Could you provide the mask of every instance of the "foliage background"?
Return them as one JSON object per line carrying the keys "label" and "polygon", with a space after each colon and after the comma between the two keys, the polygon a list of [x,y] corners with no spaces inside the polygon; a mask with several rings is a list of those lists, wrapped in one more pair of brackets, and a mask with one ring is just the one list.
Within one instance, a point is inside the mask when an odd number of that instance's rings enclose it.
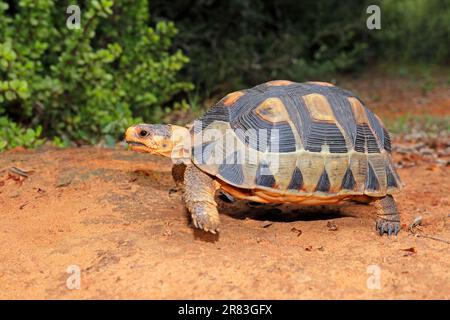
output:
{"label": "foliage background", "polygon": [[[359,71],[380,62],[419,64],[447,64],[450,59],[450,1],[430,0],[305,0],[301,1],[291,0],[270,1],[242,0],[221,1],[217,0],[180,0],[176,1],[152,0],[150,4],[153,22],[168,19],[174,21],[180,30],[175,39],[175,45],[181,48],[192,60],[182,72],[195,83],[200,94],[222,93],[273,79],[291,79],[298,80],[332,78],[335,74]],[[368,30],[366,26],[366,8],[373,3],[381,8],[381,30]]]}
{"label": "foliage background", "polygon": [[[192,84],[178,80],[177,73],[189,59],[180,50],[172,49],[172,39],[177,31],[172,22],[161,21],[151,26],[147,1],[112,1],[108,0],[80,1],[83,28],[72,30],[66,27],[66,9],[71,1],[23,0],[19,1],[0,1],[0,113],[4,124],[1,128],[2,148],[13,147],[22,143],[27,146],[39,143],[37,137],[41,132],[47,137],[57,137],[56,142],[66,144],[71,141],[77,144],[98,142],[101,138],[112,144],[129,124],[144,118],[150,121],[159,119],[164,104],[181,91],[192,89]],[[32,131],[21,130],[16,124],[36,128]],[[23,136],[23,139],[10,140],[10,136]],[[32,135],[35,139],[24,139]]]}
{"label": "foliage background", "polygon": [[[120,139],[124,129],[135,121],[161,121],[167,113],[174,111],[184,114],[189,106],[194,107],[211,96],[223,95],[229,91],[254,85],[270,79],[315,80],[329,80],[340,74],[350,74],[380,63],[387,63],[394,66],[406,64],[423,65],[448,65],[450,54],[450,1],[428,0],[302,0],[259,1],[253,0],[172,0],[100,0],[86,1],[19,0],[0,0],[0,151],[20,145],[31,147],[43,143],[44,139],[52,139],[56,145],[95,143],[101,141],[111,144]],[[381,30],[367,30],[366,25],[368,4],[378,4],[381,9]],[[66,26],[68,4],[79,4],[82,15],[80,30],[69,30]]]}

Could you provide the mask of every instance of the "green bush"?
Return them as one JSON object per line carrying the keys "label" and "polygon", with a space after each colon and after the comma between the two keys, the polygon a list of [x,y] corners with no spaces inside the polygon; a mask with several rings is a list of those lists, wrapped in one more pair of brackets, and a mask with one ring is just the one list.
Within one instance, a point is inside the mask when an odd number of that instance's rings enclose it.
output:
{"label": "green bush", "polygon": [[5,117],[0,117],[0,152],[9,149],[21,146],[28,148],[36,147],[42,144],[43,140],[39,138],[42,130],[42,126],[38,126],[35,130],[29,128],[25,129],[20,127],[15,123],[11,121]]}
{"label": "green bush", "polygon": [[374,47],[381,57],[383,59],[413,63],[432,63],[445,64],[450,61],[450,2],[438,0],[381,0],[382,28],[381,32],[377,32]]}
{"label": "green bush", "polygon": [[[180,29],[180,33],[175,37],[175,42],[192,60],[183,72],[195,82],[201,96],[220,95],[239,88],[251,86],[272,79],[290,79],[298,81],[317,79],[329,80],[339,74],[352,72],[356,73],[376,64],[392,60],[392,65],[427,63],[447,64],[450,57],[450,2],[439,0],[284,0],[280,1],[266,0],[232,0],[228,1],[212,0],[151,0],[150,5],[153,20],[158,21],[168,19],[175,22]],[[369,30],[365,24],[369,15],[366,11],[368,6],[373,4],[379,6],[381,11],[381,30]]]}
{"label": "green bush", "polygon": [[[3,134],[0,138],[26,134],[26,128],[42,128],[42,137],[52,138],[56,145],[94,143],[103,140],[111,143],[121,136],[124,129],[132,122],[166,120],[170,111],[180,123],[185,121],[187,105],[184,99],[193,87],[192,83],[180,81],[181,76],[196,84],[197,91],[189,102],[190,106],[203,104],[195,100],[223,95],[233,90],[254,85],[271,79],[316,80],[330,81],[337,73],[356,72],[381,62],[391,66],[400,66],[405,62],[415,66],[420,62],[444,64],[449,63],[450,13],[450,2],[437,0],[349,0],[344,3],[338,0],[232,0],[228,1],[212,0],[76,0],[81,9],[81,30],[71,30],[66,27],[67,7],[75,2],[67,0],[0,0],[0,112]],[[371,3],[381,7],[381,30],[368,30],[366,26],[367,8]],[[435,85],[433,79],[425,83],[423,90],[425,94]],[[14,144],[0,140],[3,149]],[[6,130],[11,130],[12,134],[5,135]],[[174,26],[174,21],[180,32]]]}
{"label": "green bush", "polygon": [[[13,122],[32,128],[42,127],[42,134],[47,137],[59,137],[58,141],[73,141],[77,143],[97,143],[101,138],[111,142],[119,138],[125,128],[133,122],[142,120],[151,121],[158,120],[163,109],[173,103],[174,96],[193,88],[191,83],[178,81],[178,72],[189,61],[180,50],[173,51],[172,39],[178,31],[171,22],[160,22],[151,28],[147,0],[134,1],[130,0],[115,1],[109,0],[77,1],[81,9],[81,28],[72,30],[66,27],[66,9],[73,1],[34,0],[0,1],[0,113],[13,121],[2,120],[2,129],[11,132],[0,137],[10,139],[21,131]],[[1,145],[9,147],[15,145],[9,139]],[[31,137],[31,133],[24,132],[27,137]],[[35,133],[40,133],[40,129],[36,129]]]}
{"label": "green bush", "polygon": [[366,8],[371,1],[351,0],[343,2],[338,0],[310,0],[306,1],[290,0],[277,1],[269,0],[241,0],[237,1],[203,0],[152,0],[150,4],[153,19],[159,21],[169,19],[175,22],[180,29],[180,33],[175,37],[175,42],[192,60],[184,71],[194,81],[202,96],[226,93],[231,90],[254,85],[273,79],[290,79],[298,81],[310,79],[329,79],[333,73],[358,69],[371,53],[368,49],[373,32],[366,28]]}

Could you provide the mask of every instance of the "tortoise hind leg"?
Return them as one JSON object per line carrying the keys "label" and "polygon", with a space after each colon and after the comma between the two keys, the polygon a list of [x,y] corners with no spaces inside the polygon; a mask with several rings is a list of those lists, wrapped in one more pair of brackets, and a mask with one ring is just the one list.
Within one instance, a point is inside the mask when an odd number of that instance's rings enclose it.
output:
{"label": "tortoise hind leg", "polygon": [[377,210],[376,228],[380,235],[387,233],[389,236],[393,234],[397,235],[400,229],[400,217],[394,198],[390,195],[386,195],[386,196],[374,202]]}
{"label": "tortoise hind leg", "polygon": [[219,222],[219,214],[217,208],[217,204],[214,199],[215,192],[218,188],[218,184],[215,180],[205,173],[203,172],[193,165],[189,165],[186,169],[184,177],[184,199],[188,210],[191,214],[193,224],[198,228],[215,234],[218,230]]}

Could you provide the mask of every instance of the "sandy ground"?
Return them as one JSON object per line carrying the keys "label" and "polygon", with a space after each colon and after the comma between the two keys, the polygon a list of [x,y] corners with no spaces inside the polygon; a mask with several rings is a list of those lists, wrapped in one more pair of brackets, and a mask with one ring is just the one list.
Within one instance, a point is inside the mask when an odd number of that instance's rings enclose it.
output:
{"label": "sandy ground", "polygon": [[[221,202],[221,232],[217,237],[193,229],[171,176],[169,160],[128,151],[87,147],[67,150],[45,149],[35,151],[17,150],[0,154],[0,298],[72,299],[149,298],[263,299],[398,298],[427,298],[450,299],[450,242],[450,197],[450,172],[448,164],[437,164],[428,158],[406,155],[395,155],[396,162],[406,164],[398,171],[407,187],[396,197],[402,217],[403,228],[397,238],[379,237],[374,230],[375,209],[371,206],[359,204],[323,207],[262,206],[250,207],[245,202],[231,203]],[[444,102],[425,101],[423,106],[450,106],[448,98],[439,96]],[[423,218],[422,225],[413,229],[415,236],[407,228],[419,215]],[[28,171],[27,178],[14,173],[12,166]],[[81,279],[77,290],[77,271]]]}
{"label": "sandy ground", "polygon": [[[450,240],[450,171],[447,167],[424,163],[398,170],[407,187],[397,198],[403,221],[403,229],[397,238],[379,237],[374,230],[374,210],[371,206],[354,204],[331,207],[263,207],[249,208],[246,203],[221,203],[221,232],[219,237],[192,230],[178,191],[174,193],[169,160],[131,152],[90,148],[7,153],[1,156],[0,168],[18,167],[33,171],[26,179],[4,170],[0,180],[0,270],[1,298],[278,298],[450,298],[450,244],[427,238],[414,237],[406,229],[416,216],[423,216],[423,224],[416,232]],[[367,283],[374,283],[370,275],[379,270],[381,278],[381,289],[368,289]],[[71,289],[71,278],[78,267],[81,272],[80,289]]]}

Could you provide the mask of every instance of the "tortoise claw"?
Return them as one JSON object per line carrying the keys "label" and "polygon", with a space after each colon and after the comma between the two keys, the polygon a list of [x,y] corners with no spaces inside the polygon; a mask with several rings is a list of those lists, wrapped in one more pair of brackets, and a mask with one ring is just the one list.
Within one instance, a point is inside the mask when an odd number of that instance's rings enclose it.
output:
{"label": "tortoise claw", "polygon": [[193,224],[197,228],[209,233],[216,234],[219,230],[219,218],[218,214],[214,214],[218,211],[214,210],[211,211],[207,210],[200,210],[202,209],[206,209],[205,207],[201,207],[195,206],[193,211],[195,212],[191,214]]}
{"label": "tortoise claw", "polygon": [[392,236],[393,235],[397,236],[398,233],[400,229],[400,223],[397,221],[390,221],[381,219],[376,222],[376,229],[380,236],[381,236],[385,233],[387,233],[388,237]]}

